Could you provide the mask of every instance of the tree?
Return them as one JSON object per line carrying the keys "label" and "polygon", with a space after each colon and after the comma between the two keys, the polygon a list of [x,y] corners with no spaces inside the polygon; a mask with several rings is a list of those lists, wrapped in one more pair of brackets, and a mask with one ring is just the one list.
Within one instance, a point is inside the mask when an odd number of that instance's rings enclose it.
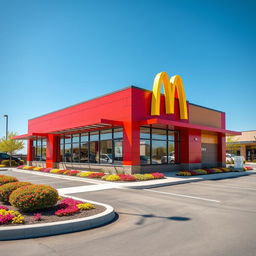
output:
{"label": "tree", "polygon": [[227,144],[226,145],[226,149],[230,152],[234,153],[238,150],[240,149],[240,145],[236,142],[238,142],[238,137],[234,136],[227,136],[226,139]]}
{"label": "tree", "polygon": [[6,141],[6,137],[2,137],[0,140],[0,152],[4,152],[9,153],[10,157],[10,167],[11,165],[11,158],[15,151],[20,150],[24,148],[24,142],[22,141],[13,140],[12,137],[17,136],[17,133],[11,132],[9,134],[8,132],[8,137]]}

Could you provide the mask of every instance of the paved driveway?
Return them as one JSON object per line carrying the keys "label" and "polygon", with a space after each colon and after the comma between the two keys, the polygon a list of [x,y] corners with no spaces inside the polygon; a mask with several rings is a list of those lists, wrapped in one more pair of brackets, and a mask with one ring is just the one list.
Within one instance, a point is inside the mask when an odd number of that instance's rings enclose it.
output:
{"label": "paved driveway", "polygon": [[112,256],[133,255],[137,256],[162,255],[188,256],[192,255],[213,256],[256,256],[256,246],[255,240],[256,234],[256,199],[256,175],[252,175],[228,180],[206,181],[144,190],[130,189],[113,189],[73,194],[72,195],[109,204],[115,207],[119,217],[115,222],[101,228],[75,233],[43,238],[1,242],[1,254],[6,256],[19,254],[19,256],[40,255],[97,255]]}

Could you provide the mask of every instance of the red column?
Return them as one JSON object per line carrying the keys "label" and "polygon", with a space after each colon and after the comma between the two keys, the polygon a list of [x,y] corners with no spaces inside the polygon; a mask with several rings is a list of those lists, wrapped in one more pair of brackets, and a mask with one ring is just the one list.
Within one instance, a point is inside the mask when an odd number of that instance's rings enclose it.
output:
{"label": "red column", "polygon": [[218,134],[218,162],[224,167],[226,163],[226,139],[225,134]]}
{"label": "red column", "polygon": [[191,164],[197,163],[201,163],[201,132],[200,130],[192,129],[187,129],[183,128],[185,129],[180,129],[180,163]]}
{"label": "red column", "polygon": [[27,142],[27,163],[28,165],[32,165],[32,163],[31,163],[33,160],[33,140],[29,139]]}
{"label": "red column", "polygon": [[123,165],[134,165],[132,166],[140,165],[140,129],[139,125],[135,122],[126,122],[128,123],[124,123],[123,132],[124,130],[123,139]]}
{"label": "red column", "polygon": [[53,134],[48,134],[47,140],[46,153],[46,167],[49,168],[54,168],[56,166],[57,158],[57,136]]}

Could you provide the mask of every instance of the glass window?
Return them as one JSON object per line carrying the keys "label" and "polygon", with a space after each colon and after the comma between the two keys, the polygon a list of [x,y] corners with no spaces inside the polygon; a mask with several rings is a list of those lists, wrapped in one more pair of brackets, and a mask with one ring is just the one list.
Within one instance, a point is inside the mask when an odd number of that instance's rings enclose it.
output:
{"label": "glass window", "polygon": [[89,161],[92,163],[99,163],[99,142],[97,141],[91,141],[90,144],[90,152]]}
{"label": "glass window", "polygon": [[80,157],[80,162],[84,163],[85,162],[89,162],[89,142],[81,142],[81,146]]}
{"label": "glass window", "polygon": [[166,141],[162,141],[152,140],[152,164],[161,164],[166,162],[165,158],[167,158],[167,143]]}
{"label": "glass window", "polygon": [[64,162],[71,162],[71,144],[65,144],[65,151],[64,158]]}
{"label": "glass window", "polygon": [[173,131],[168,130],[168,140],[171,141],[175,141],[175,132]]}
{"label": "glass window", "polygon": [[122,164],[123,158],[123,141],[121,140],[114,140],[114,163],[117,164]]}
{"label": "glass window", "polygon": [[122,140],[123,132],[123,128],[115,128],[113,129],[109,129],[98,131],[94,131],[86,133],[77,134],[69,135],[65,135],[65,138],[63,137],[60,138],[60,147],[61,161],[67,162],[96,163],[100,163],[102,164],[107,163],[111,164],[116,163],[121,163],[123,158]]}
{"label": "glass window", "polygon": [[64,150],[64,144],[61,144],[60,147],[60,161],[64,161],[62,162],[66,161],[64,159],[64,153],[65,155]]}
{"label": "glass window", "polygon": [[140,130],[140,138],[145,139],[150,139],[150,128],[145,127],[141,127]]}
{"label": "glass window", "polygon": [[150,164],[150,140],[140,140],[140,163],[143,164]]}
{"label": "glass window", "polygon": [[152,139],[162,140],[166,140],[167,139],[166,136],[167,132],[166,130],[158,129],[152,129]]}
{"label": "glass window", "polygon": [[112,130],[102,130],[100,134],[100,140],[112,140]]}
{"label": "glass window", "polygon": [[114,139],[121,138],[122,140],[123,136],[123,128],[115,128],[114,131]]}
{"label": "glass window", "polygon": [[65,135],[65,144],[70,143],[71,143],[71,135]]}
{"label": "glass window", "polygon": [[174,164],[176,162],[175,155],[175,146],[174,142],[168,141],[168,160],[167,158],[168,163]]}
{"label": "glass window", "polygon": [[73,134],[72,139],[72,143],[79,143],[79,134]]}
{"label": "glass window", "polygon": [[153,128],[151,130],[152,134],[151,135],[152,140],[150,140],[150,129],[146,127],[141,127],[140,132],[140,156],[141,164],[172,164],[177,163],[179,158],[178,146],[178,138],[179,132],[165,129],[161,129]]}
{"label": "glass window", "polygon": [[81,135],[81,142],[88,142],[88,133],[84,133],[82,134]]}
{"label": "glass window", "polygon": [[80,160],[79,158],[80,154],[79,143],[73,143],[72,150],[72,161],[75,162],[79,162]]}
{"label": "glass window", "polygon": [[112,140],[105,140],[100,142],[100,163],[113,163],[112,146]]}
{"label": "glass window", "polygon": [[90,132],[90,141],[98,141],[99,139],[99,131],[93,131],[95,132]]}

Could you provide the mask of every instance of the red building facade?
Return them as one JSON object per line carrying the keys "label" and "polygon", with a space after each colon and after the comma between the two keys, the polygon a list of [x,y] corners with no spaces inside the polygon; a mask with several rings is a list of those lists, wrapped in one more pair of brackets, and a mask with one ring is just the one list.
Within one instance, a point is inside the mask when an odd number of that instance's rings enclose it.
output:
{"label": "red building facade", "polygon": [[225,154],[226,150],[225,139],[226,134],[240,134],[225,129],[225,113],[200,106],[185,101],[188,117],[187,119],[181,119],[179,93],[175,92],[173,114],[166,114],[165,110],[168,100],[164,95],[160,95],[160,114],[152,117],[152,91],[146,90],[132,86],[118,91],[35,118],[28,121],[28,133],[14,138],[15,139],[28,139],[27,161],[30,165],[65,168],[88,169],[120,170],[128,173],[156,171],[166,171],[206,167],[225,166]]}

